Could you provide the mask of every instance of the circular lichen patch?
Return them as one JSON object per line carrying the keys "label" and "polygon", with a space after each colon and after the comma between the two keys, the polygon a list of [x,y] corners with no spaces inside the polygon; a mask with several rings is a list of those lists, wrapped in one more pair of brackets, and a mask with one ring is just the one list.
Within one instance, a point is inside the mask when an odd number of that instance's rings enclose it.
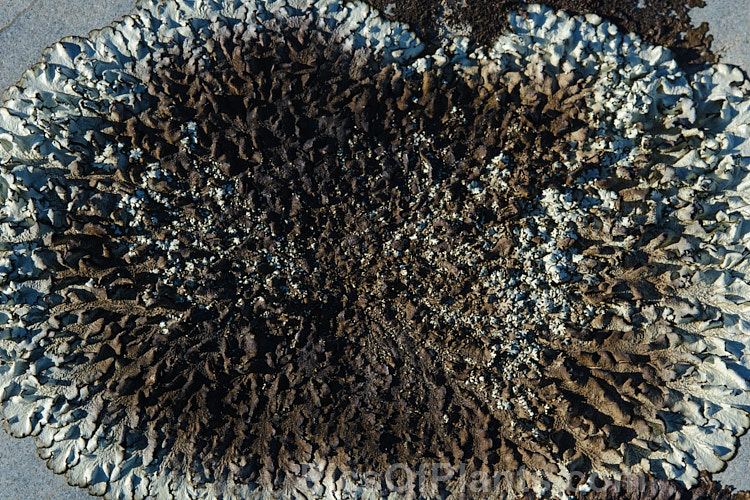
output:
{"label": "circular lichen patch", "polygon": [[[432,497],[466,490],[466,476],[491,479],[478,485],[483,496],[519,490],[515,481],[494,481],[498,474],[518,473],[538,493],[560,494],[581,473],[611,478],[642,472],[692,485],[701,471],[717,472],[734,453],[736,437],[748,428],[747,370],[746,189],[750,149],[748,84],[738,71],[721,65],[685,75],[667,52],[594,17],[573,17],[535,6],[509,17],[509,30],[488,51],[456,35],[427,50],[407,26],[387,21],[362,3],[203,1],[189,5],[143,1],[135,15],[86,39],[61,41],[6,95],[0,114],[1,200],[0,399],[7,426],[15,436],[34,435],[52,470],[109,498],[320,497],[392,493]],[[437,481],[443,466],[457,473]]]}

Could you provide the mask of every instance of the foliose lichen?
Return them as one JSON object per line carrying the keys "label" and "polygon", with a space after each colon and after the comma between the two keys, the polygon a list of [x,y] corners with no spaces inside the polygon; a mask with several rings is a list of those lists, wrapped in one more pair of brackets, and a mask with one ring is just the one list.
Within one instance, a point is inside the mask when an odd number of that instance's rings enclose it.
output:
{"label": "foliose lichen", "polygon": [[[563,494],[576,472],[618,477],[641,473],[694,485],[701,471],[717,472],[734,453],[737,437],[749,428],[747,263],[750,85],[738,70],[719,65],[686,75],[667,52],[594,16],[574,17],[534,5],[510,16],[508,32],[488,51],[457,35],[428,50],[405,25],[386,20],[365,4],[335,1],[141,1],[136,13],[86,39],[66,39],[47,50],[42,61],[6,92],[0,118],[0,400],[6,426],[14,436],[35,435],[41,456],[71,483],[108,498],[335,497],[388,494],[382,481],[367,482],[367,472],[383,473],[393,464],[446,463],[476,474],[525,470],[538,494]],[[435,498],[466,487],[459,478],[415,484],[409,494]],[[512,481],[486,495],[513,495]]]}

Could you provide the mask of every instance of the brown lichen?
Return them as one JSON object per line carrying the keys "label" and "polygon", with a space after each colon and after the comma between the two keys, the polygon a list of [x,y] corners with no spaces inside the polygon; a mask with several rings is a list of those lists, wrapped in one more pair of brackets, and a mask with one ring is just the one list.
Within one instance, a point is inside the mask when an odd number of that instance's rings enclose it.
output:
{"label": "brown lichen", "polygon": [[[617,49],[639,63],[644,73],[630,83],[628,74],[597,71],[596,27],[537,8],[514,21],[519,34],[502,38],[497,54],[433,48],[421,59],[366,48],[395,27],[372,20],[376,37],[366,43],[316,10],[282,10],[257,14],[258,25],[246,23],[248,4],[230,17],[196,21],[136,65],[117,77],[118,97],[100,97],[85,78],[62,88],[83,95],[59,139],[60,122],[34,110],[37,97],[17,88],[15,105],[51,137],[21,153],[50,150],[51,175],[34,177],[8,161],[41,203],[28,230],[36,239],[29,275],[47,279],[8,351],[13,370],[0,396],[14,413],[16,434],[36,433],[50,466],[97,493],[204,496],[276,491],[288,496],[362,488],[362,473],[387,474],[394,463],[415,470],[432,462],[466,469],[440,484],[411,484],[412,493],[432,498],[465,490],[466,475],[520,471],[540,494],[547,479],[559,490],[572,475],[650,473],[691,483],[699,468],[717,470],[732,453],[734,437],[747,427],[743,391],[727,366],[740,358],[730,339],[735,311],[716,303],[729,277],[698,283],[705,266],[716,272],[734,258],[704,245],[707,233],[742,223],[729,200],[709,196],[713,174],[728,186],[743,180],[724,177],[744,160],[722,151],[722,168],[703,160],[723,147],[697,133],[691,111],[707,123],[733,102],[728,98],[696,111],[688,102],[703,83],[687,82],[658,48],[633,49],[634,36],[619,37]],[[544,17],[564,30],[580,29],[583,51],[566,53],[566,36],[528,34]],[[171,23],[160,21],[183,8],[169,3],[143,12],[145,39]],[[109,62],[98,61],[80,72],[113,79]],[[707,439],[698,426],[710,417],[718,426]],[[745,89],[730,78],[725,95]],[[493,495],[520,490],[507,481]],[[115,35],[111,46],[100,53],[125,47]],[[598,31],[615,35],[613,26],[602,24]],[[316,468],[317,481],[302,466]]]}
{"label": "brown lichen", "polygon": [[677,60],[684,66],[700,65],[718,61],[711,49],[712,36],[708,35],[706,22],[696,27],[692,24],[689,14],[690,8],[704,7],[703,0],[547,0],[543,2],[530,2],[526,0],[448,0],[444,1],[428,0],[413,1],[407,0],[365,0],[379,10],[391,13],[390,18],[409,23],[425,41],[439,41],[439,33],[446,22],[456,30],[468,29],[480,44],[490,45],[508,28],[508,14],[534,3],[541,3],[551,8],[579,15],[596,14],[615,23],[622,31],[635,33],[649,43],[664,46],[674,51]]}

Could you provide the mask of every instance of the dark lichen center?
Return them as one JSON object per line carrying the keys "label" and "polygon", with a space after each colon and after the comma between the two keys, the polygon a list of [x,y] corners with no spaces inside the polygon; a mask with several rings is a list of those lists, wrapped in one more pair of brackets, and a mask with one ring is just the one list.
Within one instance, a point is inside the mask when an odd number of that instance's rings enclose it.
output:
{"label": "dark lichen center", "polygon": [[[113,421],[126,419],[133,437],[142,433],[132,415],[146,415],[160,437],[160,453],[202,475],[252,481],[284,464],[298,464],[341,453],[349,467],[365,470],[421,460],[469,460],[472,467],[551,467],[555,457],[581,454],[565,446],[567,434],[550,432],[570,408],[553,408],[546,402],[565,397],[541,366],[560,367],[561,351],[570,340],[559,333],[574,312],[562,306],[568,290],[562,270],[559,283],[532,284],[526,277],[545,273],[542,260],[522,257],[519,247],[549,244],[548,228],[537,221],[543,189],[573,182],[562,162],[575,155],[573,145],[589,134],[578,101],[584,98],[568,76],[532,81],[519,74],[466,76],[448,66],[419,73],[388,64],[375,73],[364,63],[304,30],[251,44],[218,35],[205,63],[201,54],[167,54],[147,81],[149,106],[139,113],[116,105],[101,141],[116,145],[130,159],[90,186],[117,207],[109,221],[99,219],[94,251],[113,268],[97,279],[112,295],[131,302],[103,307],[112,326],[88,335],[103,360],[96,370],[119,374],[107,387],[107,413]],[[578,411],[600,428],[613,422],[584,404]],[[73,228],[85,228],[88,214],[83,197],[74,218]],[[96,175],[93,166],[82,166],[81,177]],[[220,457],[243,457],[229,466]],[[86,306],[93,321],[101,311]],[[563,252],[577,243],[561,242]]]}

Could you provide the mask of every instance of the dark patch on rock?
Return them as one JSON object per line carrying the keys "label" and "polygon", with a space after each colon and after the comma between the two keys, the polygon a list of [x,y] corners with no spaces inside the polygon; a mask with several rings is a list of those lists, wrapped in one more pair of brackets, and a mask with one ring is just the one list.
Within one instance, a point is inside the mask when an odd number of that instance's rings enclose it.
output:
{"label": "dark patch on rock", "polygon": [[601,481],[593,485],[592,491],[584,493],[576,490],[575,498],[582,500],[637,500],[660,499],[701,500],[747,500],[750,496],[745,492],[739,492],[729,487],[723,487],[718,483],[711,480],[709,474],[704,472],[701,476],[698,484],[689,489],[677,482],[654,478],[650,475],[629,476],[616,483],[607,483]]}
{"label": "dark patch on rock", "polygon": [[[708,35],[706,22],[698,26],[692,26],[688,13],[691,8],[705,6],[703,0],[646,0],[639,9],[640,0],[548,0],[540,3],[571,14],[596,14],[613,22],[624,31],[636,33],[649,43],[664,46],[674,51],[678,62],[685,67],[717,61],[717,57],[710,49],[712,37]],[[439,2],[434,0],[365,0],[383,12],[389,4],[393,5],[391,18],[410,23],[427,42],[435,40],[441,24],[447,20],[456,26],[467,25],[471,27],[473,35],[480,44],[490,44],[508,28],[507,18],[509,13],[519,9],[532,2],[524,0],[447,0]]]}

